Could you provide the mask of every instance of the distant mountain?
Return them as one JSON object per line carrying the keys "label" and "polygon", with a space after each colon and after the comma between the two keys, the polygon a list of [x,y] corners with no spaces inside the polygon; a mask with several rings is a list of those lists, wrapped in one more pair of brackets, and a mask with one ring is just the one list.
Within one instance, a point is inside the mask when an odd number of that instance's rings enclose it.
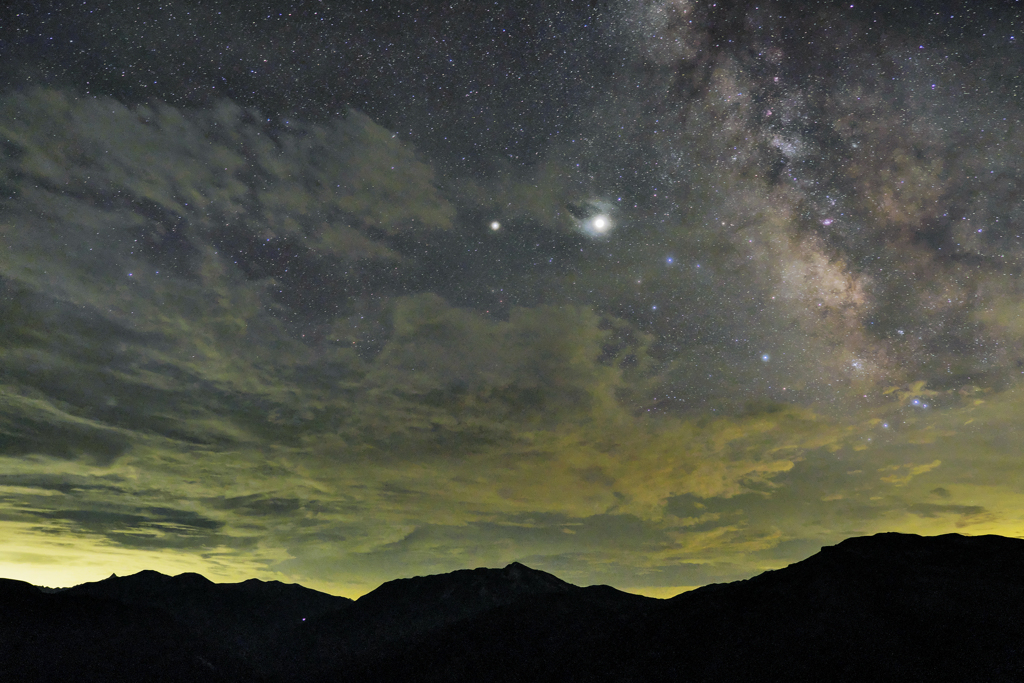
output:
{"label": "distant mountain", "polygon": [[173,577],[149,570],[123,577],[113,576],[101,581],[83,584],[63,591],[66,596],[86,596],[110,600],[127,606],[157,609],[165,612],[201,639],[214,643],[246,660],[259,662],[272,646],[306,619],[313,619],[331,612],[347,608],[354,602],[350,599],[326,594],[299,585],[253,579],[238,583],[215,583],[198,574],[184,573]]}
{"label": "distant mountain", "polygon": [[519,563],[513,563],[502,569],[486,569],[460,570],[447,574],[395,580],[388,582],[357,600],[350,609],[328,615],[309,624],[306,630],[321,640],[330,640],[333,647],[348,650],[360,650],[410,638],[471,617],[496,607],[512,604],[526,597],[570,593],[581,589],[550,574],[529,568]]}
{"label": "distant mountain", "polygon": [[595,590],[613,593],[617,599],[631,604],[650,600],[606,587],[601,589],[583,588],[565,582],[550,574],[515,563],[500,569],[459,570],[452,573],[391,581],[358,599],[351,608],[310,621],[297,631],[295,640],[288,645],[289,651],[300,655],[314,673],[324,674],[342,670],[350,680],[358,669],[372,678],[379,662],[390,659],[414,644],[426,642],[450,625],[486,618],[495,609],[537,600],[544,604],[557,596],[589,594]]}
{"label": "distant mountain", "polygon": [[157,683],[176,683],[186,681],[217,683],[244,680],[254,672],[244,662],[198,638],[164,612],[86,596],[44,593],[27,583],[0,579],[0,682],[123,683],[142,681]]}
{"label": "distant mountain", "polygon": [[477,569],[389,582],[353,603],[302,588],[275,583],[213,584],[197,574],[168,577],[152,572],[114,578],[49,595],[21,582],[0,581],[0,681],[180,681],[262,681],[266,683],[394,681],[1005,681],[1024,680],[1024,540],[987,536],[881,534],[846,540],[794,565],[736,583],[707,586],[664,601],[644,598],[603,586],[581,588],[516,563],[501,569]]}

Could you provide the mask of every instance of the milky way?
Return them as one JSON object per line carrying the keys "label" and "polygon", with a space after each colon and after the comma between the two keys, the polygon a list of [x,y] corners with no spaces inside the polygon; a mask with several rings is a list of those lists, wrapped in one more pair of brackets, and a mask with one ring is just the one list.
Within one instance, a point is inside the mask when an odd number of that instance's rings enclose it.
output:
{"label": "milky way", "polygon": [[2,29],[4,91],[0,105],[0,526],[0,573],[41,583],[70,583],[143,568],[290,579],[355,596],[392,577],[519,560],[581,583],[602,582],[659,595],[780,566],[849,535],[884,531],[1022,534],[1023,503],[1018,463],[1024,319],[1020,16],[1013,3],[895,7],[881,3],[714,3],[685,0],[624,0],[612,3],[451,3],[436,9],[396,1],[331,9],[315,3],[257,3],[243,10],[207,4],[10,10]]}

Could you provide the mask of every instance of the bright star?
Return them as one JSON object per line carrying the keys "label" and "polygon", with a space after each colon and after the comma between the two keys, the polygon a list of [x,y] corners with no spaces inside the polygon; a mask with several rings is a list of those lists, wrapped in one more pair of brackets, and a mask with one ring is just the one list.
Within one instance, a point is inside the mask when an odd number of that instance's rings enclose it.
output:
{"label": "bright star", "polygon": [[608,216],[602,214],[593,218],[591,223],[594,231],[600,234],[603,234],[609,230],[611,226],[611,222]]}
{"label": "bright star", "polygon": [[589,199],[576,204],[571,203],[566,205],[568,212],[575,221],[576,228],[588,236],[595,238],[606,238],[616,226],[613,219],[614,205],[604,199]]}

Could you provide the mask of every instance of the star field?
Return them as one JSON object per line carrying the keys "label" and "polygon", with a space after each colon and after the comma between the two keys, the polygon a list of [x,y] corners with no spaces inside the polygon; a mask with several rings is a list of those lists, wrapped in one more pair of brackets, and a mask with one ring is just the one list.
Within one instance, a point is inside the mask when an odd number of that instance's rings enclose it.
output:
{"label": "star field", "polygon": [[281,578],[355,596],[393,577],[520,560],[580,583],[602,582],[655,595],[746,576],[802,558],[824,544],[876,531],[1024,534],[1024,493],[1017,460],[1024,357],[1024,239],[1021,16],[1018,3],[740,2],[605,0],[598,2],[295,3],[19,3],[0,14],[0,536],[0,575],[59,585],[142,568],[203,572],[223,578]]}

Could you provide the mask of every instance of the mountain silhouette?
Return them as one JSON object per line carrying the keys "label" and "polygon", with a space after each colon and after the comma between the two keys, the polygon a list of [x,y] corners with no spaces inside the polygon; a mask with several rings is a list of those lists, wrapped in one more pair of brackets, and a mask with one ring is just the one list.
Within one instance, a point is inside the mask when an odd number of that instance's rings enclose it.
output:
{"label": "mountain silhouette", "polygon": [[486,569],[460,570],[447,574],[401,579],[388,582],[360,598],[347,611],[330,614],[309,624],[306,630],[332,640],[335,646],[353,650],[417,636],[497,607],[512,604],[528,596],[570,593],[581,589],[550,574],[529,568],[519,563],[513,563],[502,569]]}
{"label": "mountain silhouette", "polygon": [[[303,625],[289,647],[290,652],[300,654],[311,674],[327,676],[331,672],[344,671],[349,679],[359,670],[372,679],[378,666],[416,643],[429,642],[434,635],[451,625],[486,616],[493,610],[538,598],[544,601],[560,595],[574,595],[592,590],[569,584],[550,574],[527,567],[519,563],[512,563],[502,569],[481,568],[392,581],[361,597],[348,610],[332,613]],[[647,600],[607,588],[628,600]]]}
{"label": "mountain silhouette", "polygon": [[217,585],[194,573],[171,577],[153,572],[117,577],[48,595],[24,582],[0,580],[0,680],[45,681],[262,681],[266,683],[392,681],[1024,681],[1024,540],[994,536],[921,536],[890,533],[842,541],[799,563],[743,581],[706,586],[663,601],[641,597],[603,586],[579,587],[520,564],[391,581],[354,602],[291,585],[257,581]]}
{"label": "mountain silhouette", "polygon": [[252,669],[240,659],[198,638],[186,627],[165,612],[104,599],[58,593],[48,594],[25,582],[0,579],[0,682],[115,683],[134,681],[152,681],[156,683],[241,681],[252,674]]}
{"label": "mountain silhouette", "polygon": [[186,573],[171,577],[149,569],[132,575],[123,577],[113,576],[101,581],[83,584],[63,591],[65,595],[104,598],[126,605],[153,608],[166,612],[178,622],[186,625],[198,635],[247,656],[264,651],[267,646],[302,623],[303,619],[314,618],[352,605],[352,600],[315,591],[299,585],[252,579],[239,583],[217,584],[198,574]]}

